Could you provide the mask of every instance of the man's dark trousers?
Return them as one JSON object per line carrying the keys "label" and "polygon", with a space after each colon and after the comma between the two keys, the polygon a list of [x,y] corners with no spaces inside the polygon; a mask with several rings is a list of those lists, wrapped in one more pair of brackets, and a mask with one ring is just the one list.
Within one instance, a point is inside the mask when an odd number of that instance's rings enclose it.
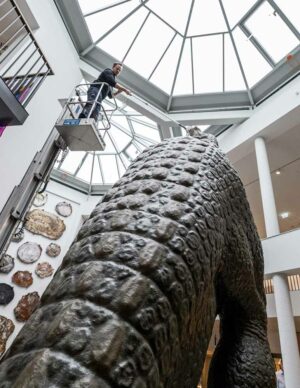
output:
{"label": "man's dark trousers", "polygon": [[[82,111],[79,116],[79,118],[87,118],[92,108],[94,102],[96,98],[99,91],[99,88],[94,86],[90,86],[87,93],[88,101],[93,101],[91,102],[86,103]],[[90,118],[94,118],[96,122],[98,120],[99,112],[100,114],[101,103],[104,98],[103,94],[104,90],[101,90],[98,97],[97,102],[90,116]]]}

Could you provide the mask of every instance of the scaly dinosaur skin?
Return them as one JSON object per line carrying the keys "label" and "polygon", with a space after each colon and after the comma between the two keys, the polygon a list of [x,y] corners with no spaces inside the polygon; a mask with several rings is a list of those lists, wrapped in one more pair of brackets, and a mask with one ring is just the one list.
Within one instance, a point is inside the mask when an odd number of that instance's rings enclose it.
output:
{"label": "scaly dinosaur skin", "polygon": [[199,380],[216,315],[221,315],[221,337],[212,361],[209,379],[209,388],[275,388],[273,365],[266,334],[265,296],[263,286],[263,257],[260,243],[241,181],[212,136],[203,134],[199,136],[169,139],[143,152],[130,167],[122,179],[108,192],[83,226],[42,298],[41,306],[26,323],[0,366],[0,388],[42,387],[103,388],[195,388]]}

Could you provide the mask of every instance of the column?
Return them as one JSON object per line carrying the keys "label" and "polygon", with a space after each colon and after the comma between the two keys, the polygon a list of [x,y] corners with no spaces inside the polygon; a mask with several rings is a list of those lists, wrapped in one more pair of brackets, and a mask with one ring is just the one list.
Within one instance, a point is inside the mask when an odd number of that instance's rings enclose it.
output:
{"label": "column", "polygon": [[[286,388],[298,388],[300,380],[300,360],[293,313],[286,275],[282,274],[274,274],[273,279],[274,293],[277,316],[281,349],[285,375]],[[263,207],[267,238],[280,233],[279,225],[274,194],[266,147],[264,139],[260,137],[255,140],[255,147],[260,187]]]}

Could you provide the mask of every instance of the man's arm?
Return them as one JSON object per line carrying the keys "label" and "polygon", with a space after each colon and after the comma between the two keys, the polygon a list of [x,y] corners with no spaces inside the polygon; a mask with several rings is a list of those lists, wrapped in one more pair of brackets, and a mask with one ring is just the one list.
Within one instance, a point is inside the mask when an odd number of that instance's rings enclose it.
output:
{"label": "man's arm", "polygon": [[113,94],[114,97],[123,92],[124,92],[128,95],[132,95],[131,91],[120,85],[121,84],[116,83],[114,87],[118,90],[114,93]]}

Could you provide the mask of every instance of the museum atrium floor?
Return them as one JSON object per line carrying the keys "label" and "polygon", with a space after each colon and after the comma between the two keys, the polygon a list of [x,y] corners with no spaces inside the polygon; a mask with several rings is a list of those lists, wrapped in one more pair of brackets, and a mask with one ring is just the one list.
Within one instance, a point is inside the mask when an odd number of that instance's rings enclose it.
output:
{"label": "museum atrium floor", "polygon": [[[242,180],[263,248],[265,264],[264,286],[267,300],[268,338],[276,368],[283,359],[286,388],[300,388],[300,252],[299,248],[300,228],[300,6],[296,0],[56,0],[0,0],[0,178],[2,183],[0,193],[0,351],[2,357],[34,310],[82,225],[96,205],[144,150],[167,139],[186,135],[190,128],[197,126],[202,132],[214,135]],[[105,150],[93,149],[71,150],[56,130],[56,122],[70,101],[75,108],[79,106],[82,96],[74,90],[75,86],[93,82],[104,69],[116,62],[124,66],[116,81],[131,91],[132,95],[121,93],[114,99],[104,99],[102,107],[106,120],[100,129],[105,145]],[[212,333],[202,374],[201,387],[206,388],[209,364],[220,337],[219,322],[217,317]],[[58,230],[37,230],[30,225],[47,212],[48,222],[57,222]]]}

